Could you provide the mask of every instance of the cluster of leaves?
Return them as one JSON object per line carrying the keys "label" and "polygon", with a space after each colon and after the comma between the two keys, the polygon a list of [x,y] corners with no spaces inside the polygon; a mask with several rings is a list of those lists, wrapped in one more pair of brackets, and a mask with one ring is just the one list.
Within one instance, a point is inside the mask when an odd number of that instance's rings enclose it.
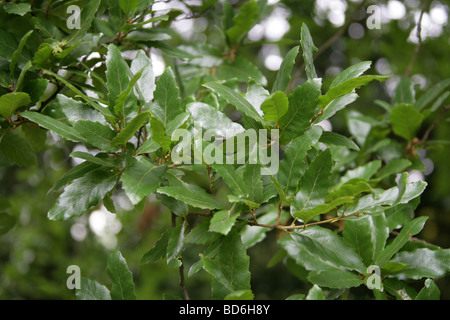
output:
{"label": "cluster of leaves", "polygon": [[[81,144],[93,152],[73,151],[70,156],[85,161],[66,172],[50,191],[61,193],[47,215],[50,220],[66,220],[82,215],[101,203],[111,212],[116,213],[113,192],[123,190],[133,205],[140,208],[152,193],[173,215],[173,224],[141,259],[143,264],[165,259],[170,267],[183,268],[182,253],[187,245],[200,245],[199,260],[189,267],[189,278],[203,269],[211,276],[212,297],[216,299],[252,299],[249,248],[259,243],[273,230],[281,233],[278,242],[280,250],[271,263],[284,262],[293,274],[313,286],[306,299],[337,298],[347,289],[362,286],[370,275],[369,265],[381,267],[382,287],[373,291],[375,298],[439,298],[439,289],[428,279],[419,294],[407,281],[445,277],[449,271],[449,250],[411,239],[422,230],[427,218],[413,216],[426,185],[424,181],[408,182],[408,169],[424,170],[416,151],[424,143],[416,135],[425,117],[440,108],[450,82],[444,81],[418,98],[408,77],[399,82],[392,104],[376,101],[387,112],[380,119],[353,112],[347,114],[347,125],[354,140],[336,132],[326,131],[319,125],[359,98],[355,90],[374,81],[385,81],[386,76],[364,74],[372,64],[367,60],[344,69],[326,89],[315,71],[313,55],[317,49],[306,25],[301,26],[301,42],[286,54],[271,89],[267,89],[267,80],[255,64],[238,54],[246,34],[271,9],[265,1],[247,1],[237,11],[227,2],[207,1],[192,10],[197,14],[213,9],[220,22],[215,31],[219,36],[215,44],[170,46],[167,41],[179,36],[167,27],[180,13],[176,9],[163,16],[152,10],[153,1],[76,1],[82,8],[80,29],[69,30],[65,24],[67,4],[57,1],[44,7],[41,2],[2,3],[0,15],[5,24],[0,34],[0,54],[2,63],[0,73],[0,152],[12,164],[31,166],[39,164],[37,154],[45,147],[46,130],[68,141]],[[179,127],[193,132],[195,123],[206,129],[213,129],[219,134],[231,129],[243,135],[250,130],[278,130],[282,157],[277,174],[261,176],[262,162],[237,164],[203,162],[198,164],[172,163],[171,154],[180,144],[170,138]],[[132,275],[119,251],[114,251],[109,258],[107,270],[113,283],[110,290],[95,281],[84,279],[77,296],[82,299],[136,299]],[[149,53],[155,47],[176,61],[159,76],[155,76]],[[300,52],[305,63],[306,82],[289,91],[291,73]],[[15,221],[5,212],[0,215],[0,232],[7,232]],[[192,143],[213,151],[213,142],[201,138]],[[198,184],[192,175],[207,177],[209,190]],[[136,51],[136,56],[129,62],[122,53],[127,49]],[[230,110],[238,110],[239,118],[233,121],[228,115]],[[190,224],[193,215],[203,217],[197,225]],[[301,299],[306,296],[300,293],[288,298]]]}

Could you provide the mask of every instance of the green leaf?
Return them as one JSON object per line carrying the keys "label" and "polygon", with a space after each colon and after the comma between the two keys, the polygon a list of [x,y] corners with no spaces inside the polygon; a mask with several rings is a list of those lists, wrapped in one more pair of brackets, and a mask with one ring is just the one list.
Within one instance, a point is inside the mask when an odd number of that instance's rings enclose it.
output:
{"label": "green leaf", "polygon": [[143,256],[140,261],[141,264],[145,264],[158,261],[159,260],[163,258],[167,257],[167,246],[173,230],[173,228],[169,228],[168,230],[164,232],[155,244],[153,248],[146,252]]}
{"label": "green leaf", "polygon": [[144,157],[140,157],[133,165],[127,167],[121,177],[122,185],[131,202],[135,205],[139,203],[144,198],[157,190],[161,183],[164,175],[167,169],[167,165],[156,166],[151,161]]}
{"label": "green leaf", "polygon": [[302,173],[300,169],[306,156],[308,151],[319,139],[322,133],[322,128],[318,126],[313,126],[300,136],[294,139],[286,150],[283,160],[280,165],[278,175],[278,180],[283,189],[285,194],[292,194],[296,192]]}
{"label": "green leaf", "polygon": [[427,184],[426,182],[422,181],[418,181],[416,182],[408,183],[404,194],[402,198],[398,202],[399,188],[397,187],[393,187],[375,195],[373,194],[369,194],[361,198],[357,203],[346,208],[345,213],[346,215],[351,214],[358,212],[362,213],[370,209],[383,209],[377,207],[381,206],[392,205],[395,203],[407,203],[411,200],[419,196],[424,190]]}
{"label": "green leaf", "polygon": [[371,65],[371,61],[364,61],[357,63],[349,67],[340,73],[333,81],[330,86],[330,88],[336,87],[337,86],[348,80],[356,78],[363,74],[365,71],[369,69]]}
{"label": "green leaf", "polygon": [[158,106],[152,106],[152,110],[153,112],[163,124],[164,128],[166,128],[168,123],[181,113],[184,112],[181,105],[180,94],[179,89],[176,82],[175,76],[171,68],[169,66],[160,77],[156,83],[156,88],[154,92],[154,99]]}
{"label": "green leaf", "polygon": [[65,139],[75,142],[82,142],[85,140],[81,134],[75,129],[58,120],[56,120],[48,116],[35,112],[26,111],[28,112],[22,112],[21,116],[30,120],[38,124],[42,127],[47,129],[59,135]]}
{"label": "green leaf", "polygon": [[15,225],[16,219],[12,216],[4,212],[0,212],[0,236],[5,234]]}
{"label": "green leaf", "polygon": [[139,155],[147,153],[151,153],[159,149],[161,146],[157,143],[150,137],[137,149],[136,154],[137,155]]}
{"label": "green leaf", "polygon": [[364,280],[361,279],[360,276],[352,272],[338,269],[334,269],[336,270],[331,270],[314,272],[310,272],[308,276],[308,280],[317,285],[321,287],[334,288],[346,288],[357,287],[362,284],[364,284]]}
{"label": "green leaf", "polygon": [[92,163],[107,167],[116,167],[116,165],[108,158],[104,158],[97,156],[95,156],[89,153],[76,151],[72,152],[69,156],[73,158],[78,158],[83,159]]}
{"label": "green leaf", "polygon": [[244,128],[239,124],[232,121],[227,115],[213,107],[205,103],[199,102],[195,102],[187,104],[187,109],[191,115],[191,118],[193,122],[202,128],[206,130],[212,130],[212,133],[216,136],[226,137],[229,138],[234,135],[239,133],[244,132]]}
{"label": "green leaf", "polygon": [[413,236],[421,231],[425,223],[428,218],[427,216],[421,216],[410,221],[404,225],[400,232],[390,244],[386,246],[386,248],[382,251],[380,251],[375,260],[377,265],[382,266],[386,264],[409,240]]}
{"label": "green leaf", "polygon": [[84,277],[81,277],[80,288],[75,291],[75,294],[78,300],[111,300],[110,291],[104,286],[95,281],[88,279]]}
{"label": "green leaf", "polygon": [[60,195],[55,203],[48,213],[48,218],[51,220],[66,220],[76,216],[80,216],[88,210],[91,206],[95,205],[107,195],[116,185],[118,174],[110,169],[98,169],[88,172],[79,178],[74,179],[71,184],[64,188],[64,192]]}
{"label": "green leaf", "polygon": [[376,215],[369,215],[356,219],[350,219],[346,220],[343,235],[346,242],[351,245],[363,260],[363,261],[367,266],[374,263],[375,259],[384,248],[389,235],[388,223],[384,213],[381,213]]}
{"label": "green leaf", "polygon": [[261,109],[265,115],[263,117],[265,121],[270,121],[277,124],[280,118],[285,115],[289,107],[288,99],[284,93],[285,92],[278,91],[273,94],[261,104]]}
{"label": "green leaf", "polygon": [[263,122],[263,118],[261,116],[257,111],[247,100],[237,93],[228,87],[218,83],[214,82],[209,82],[202,85],[214,91],[231,104],[235,106],[239,110],[246,114],[248,116],[260,122]]}
{"label": "green leaf", "polygon": [[250,259],[246,252],[246,250],[242,243],[239,234],[233,229],[223,240],[218,250],[217,255],[213,258],[206,257],[201,254],[201,258],[203,265],[203,269],[208,272],[219,285],[222,290],[218,291],[213,289],[213,297],[216,299],[223,299],[229,294],[235,291],[242,290],[250,290],[250,278],[249,265]]}
{"label": "green leaf", "polygon": [[86,161],[72,168],[63,174],[50,190],[46,193],[48,194],[52,193],[54,191],[58,190],[62,187],[74,180],[74,179],[79,178],[92,171],[99,168],[100,166],[91,162]]}
{"label": "green leaf", "polygon": [[23,92],[13,92],[5,94],[0,97],[0,116],[6,118],[10,118],[13,113],[19,108],[29,105],[31,101],[29,95]]}
{"label": "green leaf", "polygon": [[326,200],[328,202],[338,198],[350,196],[351,197],[355,197],[359,195],[364,192],[365,193],[369,193],[373,191],[373,189],[370,185],[365,179],[361,178],[355,178],[349,180],[343,184],[338,187],[340,188],[333,188],[330,192]]}
{"label": "green leaf", "polygon": [[302,53],[304,61],[306,67],[306,71],[307,79],[310,80],[317,78],[317,76],[314,65],[314,59],[313,55],[318,49],[314,44],[311,35],[307,26],[304,22],[301,28],[301,41],[300,41],[302,49]]}
{"label": "green leaf", "polygon": [[29,143],[23,138],[17,134],[11,131],[9,131],[1,138],[0,143],[0,151],[11,161],[15,163],[20,166],[32,166],[37,165],[38,161],[36,155],[33,150]]}
{"label": "green leaf", "polygon": [[247,185],[241,176],[237,174],[233,164],[222,164],[214,163],[210,165],[219,173],[219,174],[235,195],[240,196],[247,198],[249,193],[247,189]]}
{"label": "green leaf", "polygon": [[128,66],[122,57],[118,47],[112,44],[108,45],[108,52],[106,58],[106,86],[108,90],[108,96],[110,104],[109,108],[112,111],[117,99],[121,92],[125,91],[128,86],[129,82],[129,78],[128,74],[129,70]]}
{"label": "green leaf", "polygon": [[277,73],[277,75],[272,88],[272,93],[279,91],[285,92],[287,88],[291,78],[291,74],[300,46],[296,46],[289,50],[289,51],[286,55],[281,64],[280,68]]}
{"label": "green leaf", "polygon": [[96,110],[102,114],[111,124],[115,124],[116,120],[115,116],[111,113],[109,109],[105,107],[103,107],[96,103],[85,94],[74,86],[73,84],[57,74],[45,69],[44,68],[43,72],[54,77],[59,81],[63,83],[64,85],[75,93],[79,96]]}
{"label": "green leaf", "polygon": [[155,88],[155,75],[153,69],[151,60],[148,58],[143,50],[139,50],[136,55],[135,59],[132,60],[130,68],[131,72],[135,74],[140,70],[144,70],[141,75],[141,77],[137,81],[136,86],[147,104],[152,100],[153,100],[153,96]]}
{"label": "green leaf", "polygon": [[323,271],[339,269],[343,269],[355,270],[361,273],[366,271],[361,259],[354,249],[346,243],[343,239],[331,230],[317,226],[311,226],[303,230],[291,233],[291,239],[285,238],[279,240],[281,246],[285,249],[289,256],[293,258],[297,264],[304,266],[307,270],[316,271]]}
{"label": "green leaf", "polygon": [[93,0],[88,2],[80,12],[80,20],[81,24],[80,29],[74,29],[73,33],[67,38],[66,46],[71,46],[76,44],[84,37],[91,26],[93,20],[101,2],[101,0]]}
{"label": "green leaf", "polygon": [[342,175],[338,184],[336,184],[334,188],[337,189],[347,182],[353,179],[359,178],[360,179],[368,180],[378,171],[381,166],[381,160],[374,160],[356,168],[351,170],[348,170],[343,176]]}
{"label": "green leaf", "polygon": [[293,295],[292,295],[286,298],[286,300],[303,300],[305,298],[305,294],[295,294]]}
{"label": "green leaf", "polygon": [[392,128],[395,134],[404,138],[410,142],[415,136],[423,120],[423,115],[418,111],[411,105],[399,104],[393,108],[389,117],[390,123],[392,124]]}
{"label": "green leaf", "polygon": [[183,250],[184,246],[183,242],[184,238],[185,222],[174,227],[168,240],[167,251],[167,265],[175,267],[181,267],[181,262],[179,259],[181,255],[181,251]]}
{"label": "green leaf", "polygon": [[210,217],[206,217],[188,233],[184,239],[184,243],[197,244],[208,244],[212,243],[222,236],[218,233],[214,232],[210,232],[209,230],[211,219]]}
{"label": "green leaf", "polygon": [[253,26],[256,22],[258,15],[258,6],[256,1],[248,1],[242,5],[241,9],[238,15],[233,18],[233,27],[226,30],[226,34],[231,43],[236,43],[240,42],[245,35]]}
{"label": "green leaf", "polygon": [[113,300],[136,300],[135,290],[135,286],[133,280],[133,276],[131,272],[128,268],[127,262],[122,255],[119,250],[114,250],[110,255],[108,259],[107,268],[108,275],[111,279],[112,283],[111,292],[111,296]]}
{"label": "green leaf", "polygon": [[31,11],[31,4],[27,3],[5,3],[4,5],[3,3],[3,8],[6,12],[10,14],[14,14],[18,15],[23,16],[27,13]]}
{"label": "green leaf", "polygon": [[111,129],[109,127],[98,122],[94,122],[86,120],[80,120],[75,123],[74,128],[84,139],[87,143],[106,152],[116,152],[119,148],[115,145],[113,143],[114,138],[116,137],[117,133]]}
{"label": "green leaf", "polygon": [[215,75],[218,79],[225,80],[236,79],[242,82],[246,82],[250,79],[252,79],[259,83],[263,85],[267,85],[267,80],[261,71],[251,62],[244,58],[238,56],[233,63],[226,62],[221,64],[218,68]]}
{"label": "green leaf", "polygon": [[58,94],[54,103],[56,109],[60,108],[66,117],[69,122],[73,125],[80,120],[87,120],[95,122],[99,122],[103,124],[106,124],[104,117],[98,112],[84,103],[73,99],[61,94]]}
{"label": "green leaf", "polygon": [[324,120],[330,118],[339,111],[344,108],[349,104],[355,101],[358,97],[359,96],[355,93],[348,93],[333,100],[326,106],[322,109],[322,114],[315,119],[314,123],[319,123]]}
{"label": "green leaf", "polygon": [[344,81],[338,85],[329,89],[327,93],[319,98],[319,106],[322,108],[326,107],[330,102],[337,98],[352,92],[356,89],[366,85],[370,82],[374,80],[380,81],[380,82],[385,80],[389,77],[387,76],[371,75],[361,76],[356,78],[352,78]]}
{"label": "green leaf", "polygon": [[288,142],[292,139],[302,134],[306,128],[310,126],[310,121],[313,116],[320,93],[321,81],[319,80],[315,80],[311,81],[308,81],[295,89],[293,93],[289,97],[289,108],[286,114],[279,120],[280,132],[280,138]]}
{"label": "green leaf", "polygon": [[261,166],[254,164],[246,164],[244,170],[243,179],[247,186],[248,195],[248,199],[254,202],[259,203],[263,200],[263,187],[261,179]]}
{"label": "green leaf", "polygon": [[298,218],[305,222],[306,222],[318,215],[329,212],[334,209],[343,204],[349,203],[353,202],[353,198],[348,196],[344,196],[346,197],[341,197],[334,199],[330,202],[317,205],[310,209],[301,211],[293,212],[292,211],[292,215],[296,218]]}
{"label": "green leaf", "polygon": [[147,121],[149,117],[149,113],[147,112],[143,112],[139,114],[128,123],[124,129],[122,129],[118,135],[113,138],[112,142],[113,144],[118,146],[122,145],[126,145],[126,144],[134,135]]}
{"label": "green leaf", "polygon": [[414,300],[440,300],[440,291],[438,287],[432,279],[426,279],[424,285],[422,289],[417,295]]}
{"label": "green leaf", "polygon": [[165,194],[183,202],[194,207],[205,209],[218,209],[221,207],[212,196],[202,189],[199,189],[204,191],[200,192],[198,189],[192,190],[177,186],[158,187],[157,192],[160,193]]}
{"label": "green leaf", "polygon": [[411,79],[407,78],[401,78],[401,79],[396,88],[394,92],[394,96],[392,102],[394,105],[401,104],[414,104],[415,100],[415,91]]}
{"label": "green leaf", "polygon": [[308,294],[305,299],[308,300],[326,300],[326,299],[321,288],[318,285],[314,284],[312,288],[309,290]]}
{"label": "green leaf", "polygon": [[164,126],[162,122],[157,118],[155,117],[151,117],[150,120],[150,125],[152,133],[152,135],[151,139],[157,143],[158,145],[162,147],[164,152],[165,152],[169,151],[171,143],[172,143],[171,137],[166,135]]}
{"label": "green leaf", "polygon": [[143,68],[136,73],[135,73],[129,81],[127,86],[124,91],[120,92],[120,94],[118,95],[114,105],[114,112],[118,115],[119,115],[122,120],[125,121],[129,115],[127,111],[127,103],[128,105],[130,100],[131,101],[135,100],[135,96],[133,95],[130,96],[130,93],[134,88],[137,82],[141,76],[144,70]]}
{"label": "green leaf", "polygon": [[210,224],[209,231],[214,232],[220,233],[224,235],[227,235],[230,231],[234,224],[237,218],[241,214],[238,212],[236,213],[231,210],[222,210],[215,212],[210,222]]}
{"label": "green leaf", "polygon": [[394,158],[382,168],[378,171],[377,175],[376,180],[381,180],[391,175],[393,175],[401,172],[407,168],[412,164],[409,160],[406,159]]}
{"label": "green leaf", "polygon": [[320,137],[319,141],[323,143],[328,145],[332,145],[343,146],[353,150],[358,151],[360,150],[358,145],[354,142],[348,138],[335,132],[328,131],[324,131]]}
{"label": "green leaf", "polygon": [[134,10],[138,6],[140,1],[138,0],[119,0],[119,4],[124,13],[128,14],[130,12]]}
{"label": "green leaf", "polygon": [[240,290],[232,292],[226,296],[224,300],[252,300],[254,299],[254,295],[252,291],[250,290]]}
{"label": "green leaf", "polygon": [[419,111],[420,111],[435,101],[436,98],[450,86],[450,78],[443,80],[435,84],[430,88],[418,99],[414,105],[415,109]]}
{"label": "green leaf", "polygon": [[332,166],[332,162],[330,150],[327,149],[321,152],[313,161],[307,169],[301,179],[297,193],[291,203],[291,212],[296,212],[308,210],[324,203],[330,187],[330,182],[329,178]]}
{"label": "green leaf", "polygon": [[14,73],[16,64],[19,57],[27,40],[31,35],[33,32],[33,30],[30,30],[24,35],[19,43],[19,45],[15,52],[13,54],[11,58],[10,67],[10,73],[11,79],[14,79]]}
{"label": "green leaf", "polygon": [[450,249],[441,249],[433,250],[426,248],[419,248],[413,251],[402,251],[397,253],[394,259],[390,260],[399,263],[405,264],[408,266],[400,271],[401,273],[410,279],[419,279],[424,277],[435,278],[441,278],[446,276],[450,271],[450,267],[448,263],[450,260]]}

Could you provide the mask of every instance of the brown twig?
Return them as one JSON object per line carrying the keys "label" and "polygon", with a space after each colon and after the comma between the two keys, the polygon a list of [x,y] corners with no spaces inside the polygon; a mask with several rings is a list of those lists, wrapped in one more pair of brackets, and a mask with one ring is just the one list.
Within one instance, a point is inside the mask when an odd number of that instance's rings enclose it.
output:
{"label": "brown twig", "polygon": [[445,105],[437,117],[434,121],[428,128],[425,132],[421,140],[420,139],[420,143],[424,143],[428,138],[431,132],[438,124],[446,111],[450,110],[450,105],[447,105],[446,107]]}
{"label": "brown twig", "polygon": [[422,8],[417,25],[417,33],[418,41],[414,49],[414,50],[413,54],[405,71],[404,76],[407,77],[410,75],[412,68],[417,57],[422,43],[421,30],[422,32],[422,20],[424,13],[427,9],[429,5],[429,0],[425,0],[423,4]]}

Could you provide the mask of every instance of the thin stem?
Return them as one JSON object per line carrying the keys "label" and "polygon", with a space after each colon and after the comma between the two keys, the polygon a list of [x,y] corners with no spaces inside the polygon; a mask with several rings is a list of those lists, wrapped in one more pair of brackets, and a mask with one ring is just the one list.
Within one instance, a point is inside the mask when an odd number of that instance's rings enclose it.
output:
{"label": "thin stem", "polygon": [[420,141],[421,143],[425,142],[428,138],[431,132],[438,124],[446,111],[450,110],[450,105],[448,105],[444,107],[443,108],[438,116],[435,120],[426,131]]}
{"label": "thin stem", "polygon": [[429,0],[425,0],[421,11],[417,25],[417,33],[418,41],[414,49],[414,50],[413,54],[405,71],[404,76],[407,77],[410,75],[412,68],[417,57],[422,43],[421,31],[422,29],[422,20],[424,13],[427,9],[429,5]]}

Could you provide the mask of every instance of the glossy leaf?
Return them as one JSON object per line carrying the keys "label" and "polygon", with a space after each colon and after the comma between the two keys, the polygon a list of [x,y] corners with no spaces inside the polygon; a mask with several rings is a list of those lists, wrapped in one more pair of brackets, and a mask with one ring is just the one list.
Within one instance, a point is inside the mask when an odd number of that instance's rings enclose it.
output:
{"label": "glossy leaf", "polygon": [[277,75],[272,88],[272,93],[279,91],[285,92],[291,79],[291,73],[297,56],[299,51],[300,46],[296,46],[290,49],[284,58],[279,70],[278,69]]}
{"label": "glossy leaf", "polygon": [[79,216],[86,212],[90,207],[97,204],[101,200],[115,187],[118,177],[117,173],[109,169],[98,169],[87,173],[83,176],[72,181],[64,190],[48,213],[48,218],[51,220],[66,220],[73,217]]}
{"label": "glossy leaf", "polygon": [[291,203],[295,213],[296,212],[306,211],[324,203],[331,184],[329,178],[332,166],[331,154],[328,148],[317,156],[306,170],[300,181],[298,191]]}
{"label": "glossy leaf", "polygon": [[332,145],[343,146],[353,150],[358,151],[360,150],[359,146],[353,141],[346,137],[342,135],[335,132],[328,131],[324,131],[320,137],[319,141],[323,143],[328,145]]}
{"label": "glossy leaf", "polygon": [[424,285],[424,286],[420,292],[419,292],[415,298],[415,300],[439,300],[440,298],[440,291],[438,287],[432,279],[426,279]]}
{"label": "glossy leaf", "polygon": [[42,127],[47,129],[59,135],[65,139],[76,142],[82,142],[85,140],[81,134],[75,129],[58,120],[54,119],[50,117],[36,112],[31,112],[29,111],[21,113],[22,116],[38,124]]}
{"label": "glossy leaf", "polygon": [[161,183],[167,167],[166,165],[156,166],[151,161],[144,157],[139,159],[132,165],[126,168],[121,178],[122,185],[131,202],[135,205],[139,203],[144,198],[157,190]]}
{"label": "glossy leaf", "polygon": [[157,105],[152,111],[158,118],[162,123],[166,129],[168,123],[176,117],[176,116],[184,111],[181,106],[181,103],[179,89],[176,82],[175,76],[171,68],[169,66],[164,72],[156,82],[156,88],[154,92],[154,98]]}
{"label": "glossy leaf", "polygon": [[272,122],[277,124],[280,118],[287,112],[289,105],[288,99],[284,93],[280,91],[273,93],[273,94],[261,104],[261,109],[265,115],[263,117],[265,121]]}
{"label": "glossy leaf", "polygon": [[334,288],[346,288],[357,287],[364,283],[358,274],[348,271],[337,269],[332,270],[328,270],[324,271],[312,272],[308,275],[308,280],[317,285],[321,287]]}
{"label": "glossy leaf", "polygon": [[0,116],[6,118],[10,118],[13,113],[18,109],[25,106],[29,105],[31,101],[29,95],[23,92],[14,92],[8,93],[0,96]]}
{"label": "glossy leaf", "polygon": [[208,272],[218,283],[221,290],[219,291],[213,291],[213,296],[217,299],[222,299],[229,294],[235,291],[242,290],[250,290],[250,279],[249,264],[250,260],[242,243],[239,234],[234,230],[228,234],[228,235],[222,242],[216,256],[212,258],[201,256],[204,270]]}
{"label": "glossy leaf", "polygon": [[202,85],[212,90],[217,93],[223,98],[233,105],[239,110],[246,114],[248,116],[260,122],[264,122],[261,116],[257,111],[247,100],[237,93],[228,87],[218,83],[214,82],[209,82]]}
{"label": "glossy leaf", "polygon": [[396,254],[395,258],[390,261],[392,261],[408,265],[399,272],[411,279],[420,279],[425,277],[434,278],[438,278],[445,277],[450,271],[450,267],[448,263],[450,259],[450,249],[441,249],[433,250],[426,248],[418,248],[413,251],[401,251]]}
{"label": "glossy leaf", "polygon": [[240,214],[239,212],[237,213],[233,212],[233,210],[229,209],[231,210],[222,210],[215,212],[210,222],[210,224],[209,231],[214,232],[221,233],[219,234],[227,235],[230,231],[234,224],[237,218]]}
{"label": "glossy leaf", "polygon": [[296,88],[294,92],[289,97],[289,108],[286,114],[279,120],[280,136],[284,141],[288,141],[302,134],[309,125],[310,127],[310,121],[314,114],[314,112],[320,93],[321,82],[318,79],[313,81],[308,81],[302,85]]}
{"label": "glossy leaf", "polygon": [[304,61],[306,68],[306,73],[308,80],[312,80],[318,77],[317,76],[314,65],[314,59],[313,55],[318,49],[314,44],[311,35],[307,26],[304,22],[301,28],[301,41],[300,41],[302,49],[302,53]]}
{"label": "glossy leaf", "polygon": [[180,187],[176,186],[169,186],[165,187],[161,187],[157,189],[158,194],[159,193],[165,194],[183,202],[194,207],[205,209],[217,209],[221,207],[212,196],[208,194],[203,190],[203,192],[199,193],[198,190],[194,191],[187,188]]}
{"label": "glossy leaf", "polygon": [[369,215],[356,219],[350,219],[346,220],[343,235],[346,242],[351,245],[363,260],[364,264],[368,266],[374,263],[375,259],[384,248],[389,235],[388,223],[384,213],[381,213],[376,215]]}
{"label": "glossy leaf", "polygon": [[131,64],[130,69],[133,74],[136,74],[138,71],[144,69],[140,77],[137,81],[136,85],[145,102],[149,103],[153,98],[155,87],[155,76],[151,60],[148,58],[143,50],[139,50],[136,55],[135,59],[132,60]]}
{"label": "glossy leaf", "polygon": [[75,290],[75,294],[78,300],[111,300],[111,296],[109,290],[105,286],[100,284],[96,281],[91,280],[81,276],[80,285],[80,289]]}
{"label": "glossy leaf", "polygon": [[297,190],[302,174],[300,169],[306,156],[308,151],[319,139],[322,133],[322,128],[315,126],[306,131],[300,136],[294,139],[286,150],[283,161],[281,162],[278,174],[278,180],[283,189],[285,194],[293,194]]}
{"label": "glossy leaf", "polygon": [[182,251],[184,247],[183,238],[184,240],[185,222],[179,224],[173,228],[167,243],[167,265],[175,267],[181,267],[181,262],[179,259]]}
{"label": "glossy leaf", "polygon": [[332,82],[330,86],[330,88],[336,87],[337,86],[348,80],[356,78],[363,74],[365,71],[369,69],[371,65],[371,61],[364,61],[357,63],[349,67],[336,76]]}
{"label": "glossy leaf", "polygon": [[113,108],[120,93],[124,91],[127,87],[129,83],[128,68],[127,64],[122,57],[120,52],[117,46],[110,44],[108,47],[108,52],[106,58],[106,84],[108,91],[108,96],[110,104],[110,110],[114,110]]}
{"label": "glossy leaf", "polygon": [[411,237],[421,231],[428,217],[423,216],[414,219],[409,222],[402,228],[400,232],[390,244],[386,246],[386,248],[382,251],[375,257],[375,261],[377,265],[382,266],[388,262],[403,246]]}
{"label": "glossy leaf", "polygon": [[233,27],[227,30],[226,29],[226,34],[232,43],[238,43],[251,28],[255,23],[258,16],[258,6],[256,1],[249,1],[244,3],[241,8],[239,14],[233,18]]}
{"label": "glossy leaf", "polygon": [[317,226],[312,226],[302,230],[291,233],[291,239],[284,238],[279,241],[282,247],[287,251],[288,255],[294,259],[298,264],[304,266],[307,270],[320,271],[332,270],[341,268],[358,271],[362,273],[366,271],[361,259],[351,246],[344,242],[342,238],[328,229]]}
{"label": "glossy leaf", "polygon": [[133,275],[129,269],[126,261],[119,250],[114,250],[110,255],[108,259],[107,267],[107,271],[110,278],[112,282],[112,286],[110,292],[113,300],[136,300],[135,290],[135,286],[133,280]]}
{"label": "glossy leaf", "polygon": [[80,18],[81,25],[79,29],[73,29],[72,32],[68,38],[66,44],[68,46],[76,44],[80,41],[87,32],[91,26],[93,20],[101,2],[101,0],[92,0],[87,3],[81,10],[79,20]]}
{"label": "glossy leaf", "polygon": [[118,146],[114,145],[113,141],[117,134],[116,132],[109,128],[109,127],[98,122],[94,122],[86,120],[80,120],[75,123],[74,128],[84,139],[87,143],[102,150],[106,152],[114,152],[118,150]]}
{"label": "glossy leaf", "polygon": [[149,113],[147,112],[143,112],[139,114],[128,123],[124,129],[122,129],[118,135],[113,138],[112,143],[115,145],[121,146],[119,145],[125,145],[135,134],[147,121],[149,118]]}
{"label": "glossy leaf", "polygon": [[155,262],[163,258],[167,257],[167,246],[173,230],[174,229],[170,228],[161,235],[161,236],[155,244],[153,248],[146,252],[142,257],[140,261],[141,264],[143,264]]}
{"label": "glossy leaf", "polygon": [[421,124],[423,119],[423,115],[415,109],[412,105],[400,104],[393,108],[389,117],[389,119],[392,125],[392,128],[395,134],[404,138],[410,142],[415,136]]}

